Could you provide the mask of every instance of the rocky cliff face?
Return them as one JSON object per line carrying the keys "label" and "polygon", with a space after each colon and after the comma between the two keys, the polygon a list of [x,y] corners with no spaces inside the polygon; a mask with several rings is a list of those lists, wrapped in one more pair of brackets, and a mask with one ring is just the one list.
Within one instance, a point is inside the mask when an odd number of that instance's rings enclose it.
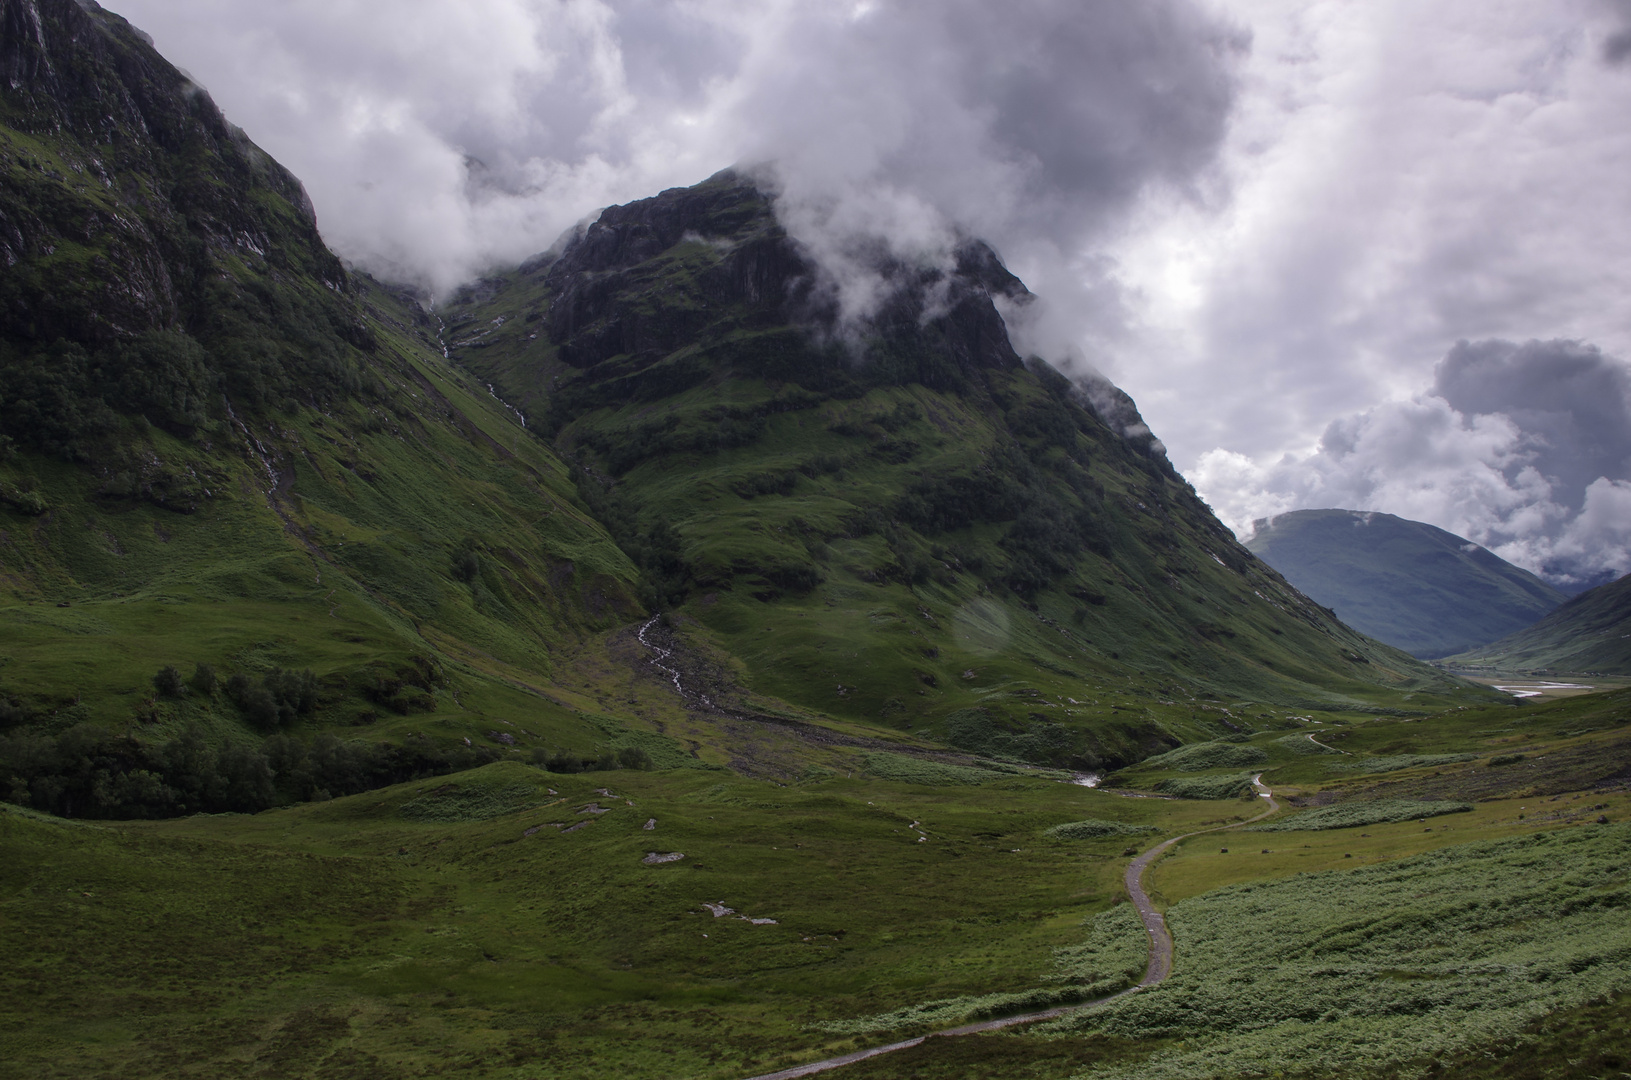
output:
{"label": "rocky cliff face", "polygon": [[[225,120],[205,93],[159,56],[142,33],[94,4],[62,0],[0,0],[0,262],[0,363],[11,372],[0,398],[0,424],[13,439],[65,453],[103,409],[146,412],[155,422],[194,428],[198,407],[167,408],[166,400],[227,396],[244,408],[356,384],[351,348],[371,346],[339,260],[322,245],[306,195],[298,181]],[[124,384],[134,368],[138,391]]]}

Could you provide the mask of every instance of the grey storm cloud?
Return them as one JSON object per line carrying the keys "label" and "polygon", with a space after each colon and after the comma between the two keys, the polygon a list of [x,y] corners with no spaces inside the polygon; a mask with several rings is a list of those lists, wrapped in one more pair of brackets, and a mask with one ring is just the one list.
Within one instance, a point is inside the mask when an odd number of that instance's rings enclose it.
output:
{"label": "grey storm cloud", "polygon": [[1583,507],[1588,486],[1601,477],[1631,481],[1631,367],[1602,353],[1596,346],[1573,341],[1531,341],[1520,345],[1501,340],[1457,343],[1438,365],[1432,392],[1463,414],[1500,414],[1509,418],[1523,434],[1524,459],[1548,480],[1553,501],[1576,513]]}
{"label": "grey storm cloud", "polygon": [[1611,65],[1621,65],[1631,59],[1631,0],[1608,0],[1608,7],[1618,19],[1619,27],[1606,35],[1601,46],[1601,53],[1605,62]]}

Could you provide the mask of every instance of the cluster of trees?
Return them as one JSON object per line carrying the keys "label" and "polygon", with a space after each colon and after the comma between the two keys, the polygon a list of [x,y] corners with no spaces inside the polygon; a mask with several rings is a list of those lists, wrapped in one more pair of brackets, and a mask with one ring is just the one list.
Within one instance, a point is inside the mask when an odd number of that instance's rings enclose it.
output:
{"label": "cluster of trees", "polygon": [[[263,731],[271,731],[290,725],[296,718],[313,714],[319,702],[317,677],[310,669],[294,671],[276,667],[257,682],[242,672],[233,673],[224,683],[226,697],[241,710],[246,720],[254,727]],[[212,697],[223,685],[211,664],[198,663],[190,680],[185,679],[173,664],[162,667],[152,680],[155,691],[161,697],[180,698],[192,690],[206,697]]]}
{"label": "cluster of trees", "polygon": [[119,819],[167,817],[199,812],[255,812],[279,805],[355,793],[408,780],[473,768],[499,758],[494,749],[344,742],[328,732],[306,741],[279,732],[258,745],[234,739],[213,739],[201,726],[189,726],[173,739],[156,746],[83,722],[57,735],[23,732],[0,736],[0,791],[9,802],[65,817]]}
{"label": "cluster of trees", "polygon": [[650,770],[653,766],[652,760],[646,751],[637,747],[625,747],[617,751],[607,751],[595,758],[583,758],[569,751],[557,751],[553,753],[540,749],[534,750],[531,756],[532,763],[554,773],[575,773],[624,769]]}

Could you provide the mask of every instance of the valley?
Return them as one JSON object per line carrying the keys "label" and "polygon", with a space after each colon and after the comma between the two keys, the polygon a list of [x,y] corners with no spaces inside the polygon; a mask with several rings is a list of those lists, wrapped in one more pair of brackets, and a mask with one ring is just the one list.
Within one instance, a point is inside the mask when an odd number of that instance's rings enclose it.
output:
{"label": "valley", "polygon": [[[748,1080],[853,1055],[832,1076],[883,1077],[1561,1076],[1556,1060],[1616,1070],[1625,1059],[1631,800],[1631,696],[1614,651],[1624,580],[1580,595],[1504,641],[1431,664],[1356,629],[1238,542],[1169,459],[1129,396],[1094,372],[1019,352],[1009,329],[1036,300],[987,243],[961,235],[933,265],[866,253],[881,299],[855,317],[814,252],[785,229],[771,180],[741,168],[602,211],[547,250],[439,297],[347,267],[325,244],[305,189],[118,14],[72,0],[0,1],[0,757],[0,1077],[594,1078]],[[1558,599],[1443,538],[1410,533],[1522,611]],[[1550,673],[1587,660],[1621,678]]]}

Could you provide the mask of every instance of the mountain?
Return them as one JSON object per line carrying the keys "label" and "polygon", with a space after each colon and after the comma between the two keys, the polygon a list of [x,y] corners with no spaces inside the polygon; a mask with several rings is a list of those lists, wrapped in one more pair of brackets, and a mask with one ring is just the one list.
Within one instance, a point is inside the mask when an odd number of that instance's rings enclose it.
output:
{"label": "mountain", "polygon": [[1533,574],[1507,562],[1473,542],[1429,525],[1381,513],[1332,509],[1295,511],[1255,522],[1256,532],[1245,545],[1305,594],[1329,608],[1353,628],[1422,658],[1441,657],[1495,640],[1534,622],[1563,602],[1566,596]]}
{"label": "mountain", "polygon": [[1093,769],[1302,709],[1434,708],[1479,692],[1341,625],[1239,545],[1171,468],[1128,397],[1101,380],[1073,380],[1013,349],[994,299],[1021,306],[1030,295],[987,246],[969,240],[948,268],[877,263],[891,294],[871,319],[840,320],[829,283],[777,224],[770,195],[736,173],[606,212],[557,251],[477,285],[443,313],[344,267],[323,244],[302,188],[120,17],[75,0],[0,0],[0,294],[0,771],[8,798],[65,816],[123,817],[266,808],[515,756],[560,768],[650,763],[788,778],[816,769],[899,768],[900,754],[966,764],[975,755]]}
{"label": "mountain", "polygon": [[[581,643],[640,616],[639,572],[577,498],[565,467],[485,391],[420,342],[418,306],[347,270],[322,242],[300,183],[223,119],[209,99],[118,16],[68,0],[0,0],[0,513],[0,714],[7,792],[54,812],[114,816],[260,807],[270,801],[344,790],[497,756],[510,717],[525,715],[538,744],[587,750],[607,737],[579,713],[593,701],[539,695]],[[352,752],[317,763],[294,752],[322,731],[339,731]],[[260,748],[280,736],[287,757],[274,769]]]}
{"label": "mountain", "polygon": [[1534,624],[1497,641],[1447,658],[1446,664],[1460,668],[1486,668],[1501,671],[1534,671],[1631,675],[1631,575],[1591,589],[1572,598]]}
{"label": "mountain", "polygon": [[1199,700],[1333,707],[1423,691],[1450,692],[1402,654],[1353,633],[1238,544],[1170,465],[1127,397],[1098,379],[1073,380],[1012,348],[996,301],[1022,307],[1029,294],[986,245],[968,240],[945,266],[901,266],[879,256],[875,270],[890,288],[877,313],[854,326],[841,318],[822,270],[778,225],[771,197],[752,176],[727,170],[698,185],[608,210],[548,253],[470,287],[442,312],[448,355],[527,416],[530,428],[575,466],[580,491],[653,578],[657,597],[738,662],[747,687],[815,711],[936,736],[972,749],[1053,747],[1058,760],[1120,759],[1138,753],[1149,718],[1190,719]]}

